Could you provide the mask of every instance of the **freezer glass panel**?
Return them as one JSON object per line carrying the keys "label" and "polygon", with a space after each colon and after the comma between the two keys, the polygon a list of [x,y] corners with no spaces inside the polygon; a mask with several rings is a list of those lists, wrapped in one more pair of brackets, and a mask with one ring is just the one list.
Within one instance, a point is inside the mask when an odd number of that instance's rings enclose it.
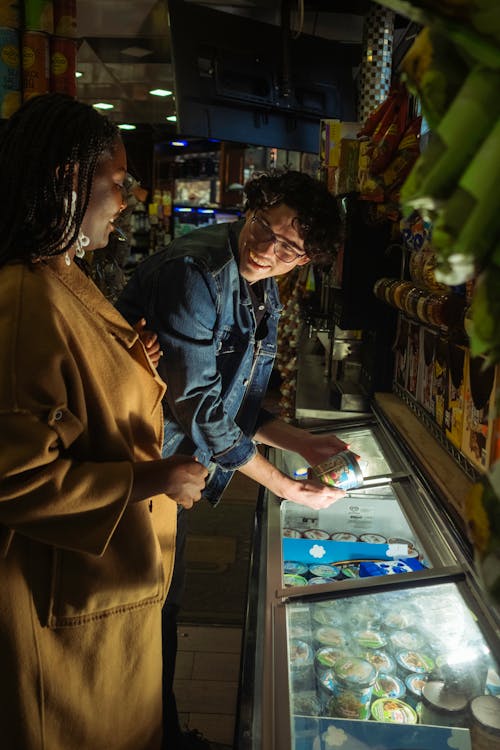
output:
{"label": "freezer glass panel", "polygon": [[[291,601],[286,604],[286,615],[292,744],[293,750],[340,748],[443,748],[469,748],[470,701],[480,696],[499,696],[499,670],[474,615],[469,609],[455,584],[447,583],[403,590],[379,592],[311,602]],[[454,743],[448,744],[453,731]]]}
{"label": "freezer glass panel", "polygon": [[316,510],[287,501],[281,502],[281,529],[283,557],[283,586],[310,585],[344,579],[412,572],[432,567],[423,543],[409,523],[403,511],[393,485],[388,484],[352,491],[326,509]]}
{"label": "freezer glass panel", "polygon": [[[335,434],[348,445],[350,450],[360,457],[358,462],[362,471],[365,484],[370,482],[370,478],[389,476],[394,472],[401,470],[403,465],[394,458],[388,458],[387,451],[383,452],[380,442],[377,438],[374,429],[367,427],[354,427],[352,428],[335,430]],[[283,464],[280,468],[287,474],[299,478],[305,475],[309,466],[299,454],[283,451]]]}

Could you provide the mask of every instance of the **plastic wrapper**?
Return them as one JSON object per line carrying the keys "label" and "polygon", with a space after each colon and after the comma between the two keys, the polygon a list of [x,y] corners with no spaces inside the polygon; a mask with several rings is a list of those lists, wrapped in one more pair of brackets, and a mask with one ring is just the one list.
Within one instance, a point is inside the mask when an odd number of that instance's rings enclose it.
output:
{"label": "plastic wrapper", "polygon": [[389,163],[397,148],[405,131],[406,124],[408,116],[408,98],[404,92],[402,92],[394,98],[393,115],[391,122],[383,134],[379,142],[375,144],[371,157],[370,168],[370,172],[375,175],[380,173]]}

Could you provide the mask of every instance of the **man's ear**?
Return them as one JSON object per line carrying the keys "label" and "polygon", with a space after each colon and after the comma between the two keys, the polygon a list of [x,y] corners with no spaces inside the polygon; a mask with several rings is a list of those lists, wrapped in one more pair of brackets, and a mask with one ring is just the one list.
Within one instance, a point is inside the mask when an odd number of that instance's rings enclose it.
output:
{"label": "man's ear", "polygon": [[297,266],[304,266],[308,264],[311,260],[311,258],[307,255],[302,256],[304,257],[299,258],[297,262]]}

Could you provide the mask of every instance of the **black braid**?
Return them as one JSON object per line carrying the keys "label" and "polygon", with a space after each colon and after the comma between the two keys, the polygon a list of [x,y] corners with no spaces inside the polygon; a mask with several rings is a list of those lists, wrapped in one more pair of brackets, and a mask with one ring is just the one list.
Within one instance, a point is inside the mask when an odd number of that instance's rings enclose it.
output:
{"label": "black braid", "polygon": [[268,172],[255,173],[245,185],[246,209],[255,210],[285,204],[297,212],[297,231],[304,241],[304,250],[314,262],[330,262],[336,253],[337,245],[341,239],[342,225],[339,210],[336,199],[328,190],[325,184],[304,173],[291,170],[272,170]]}
{"label": "black braid", "polygon": [[[91,107],[63,94],[49,94],[31,98],[6,123],[0,133],[0,266],[11,261],[22,261],[28,263],[47,257],[64,253],[76,240],[89,201],[93,178],[99,158],[106,152],[112,152],[119,135],[117,127]],[[74,188],[77,196],[73,216],[71,216],[72,192]]]}

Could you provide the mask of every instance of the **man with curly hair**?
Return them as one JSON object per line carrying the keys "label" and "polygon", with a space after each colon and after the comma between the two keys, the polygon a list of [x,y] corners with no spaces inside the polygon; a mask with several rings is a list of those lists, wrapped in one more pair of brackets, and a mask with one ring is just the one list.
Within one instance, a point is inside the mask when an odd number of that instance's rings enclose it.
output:
{"label": "man with curly hair", "polygon": [[[174,240],[167,249],[144,260],[117,301],[118,308],[133,325],[143,318],[157,334],[163,354],[157,369],[168,385],[164,405],[165,429],[164,455],[192,454],[210,470],[203,496],[215,506],[235,471],[240,471],[281,498],[317,509],[326,508],[346,493],[311,479],[297,481],[279,471],[257,448],[258,443],[297,452],[312,466],[347,447],[336,436],[315,435],[276,418],[261,408],[276,354],[278,324],[281,308],[275,277],[289,273],[294,268],[331,257],[340,236],[341,224],[336,201],[324,184],[303,173],[292,171],[255,174],[245,186],[245,218],[240,221],[201,228]],[[166,706],[166,739],[172,749],[193,746],[179,729],[172,688],[175,657],[172,647],[184,576],[183,554],[186,513],[179,512],[177,548],[174,578],[164,610],[164,665]]]}

